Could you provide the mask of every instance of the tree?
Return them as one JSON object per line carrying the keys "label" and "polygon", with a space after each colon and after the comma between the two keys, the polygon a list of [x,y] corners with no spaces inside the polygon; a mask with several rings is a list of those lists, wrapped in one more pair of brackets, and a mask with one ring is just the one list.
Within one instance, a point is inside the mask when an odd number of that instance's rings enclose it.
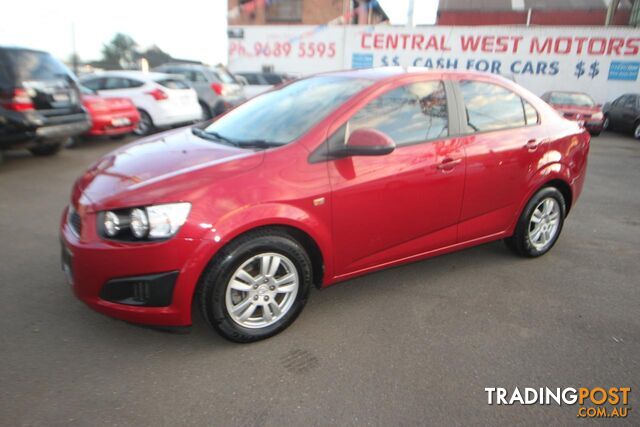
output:
{"label": "tree", "polygon": [[172,61],[173,59],[169,54],[165,52],[156,45],[152,45],[152,46],[142,53],[141,56],[147,59],[150,67],[155,67]]}
{"label": "tree", "polygon": [[137,68],[137,62],[139,58],[139,54],[137,50],[138,44],[129,36],[118,32],[108,44],[103,45],[102,54],[103,57],[101,62],[106,69],[132,69]]}

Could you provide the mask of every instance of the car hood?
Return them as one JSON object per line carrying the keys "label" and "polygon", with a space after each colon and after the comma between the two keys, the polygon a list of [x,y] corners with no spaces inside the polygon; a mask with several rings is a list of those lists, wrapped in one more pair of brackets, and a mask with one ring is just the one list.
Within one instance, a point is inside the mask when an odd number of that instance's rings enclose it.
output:
{"label": "car hood", "polygon": [[77,181],[74,191],[74,198],[78,199],[81,194],[87,198],[95,210],[109,208],[130,206],[167,201],[175,199],[188,200],[190,192],[233,174],[245,172],[259,165],[263,158],[263,152],[237,148],[202,139],[192,134],[191,129],[187,127],[148,137],[123,147],[108,154],[91,166]]}

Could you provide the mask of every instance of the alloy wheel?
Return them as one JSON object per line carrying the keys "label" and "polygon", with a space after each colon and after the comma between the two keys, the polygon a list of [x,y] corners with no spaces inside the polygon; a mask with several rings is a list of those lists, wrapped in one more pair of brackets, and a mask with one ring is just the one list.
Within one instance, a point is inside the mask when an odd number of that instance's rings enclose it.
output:
{"label": "alloy wheel", "polygon": [[542,251],[546,249],[554,240],[559,230],[561,210],[559,204],[555,198],[551,197],[547,197],[540,202],[533,211],[529,222],[528,231],[528,236],[531,243],[537,250]]}
{"label": "alloy wheel", "polygon": [[227,285],[225,299],[226,310],[234,322],[245,328],[263,328],[275,323],[289,311],[295,300],[299,289],[299,275],[294,263],[287,257],[281,254],[269,252],[256,255],[247,260],[235,271]]}

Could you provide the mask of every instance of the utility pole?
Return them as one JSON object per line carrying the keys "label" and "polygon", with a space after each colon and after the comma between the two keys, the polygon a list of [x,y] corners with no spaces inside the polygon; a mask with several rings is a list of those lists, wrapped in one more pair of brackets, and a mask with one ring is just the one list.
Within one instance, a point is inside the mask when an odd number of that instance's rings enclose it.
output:
{"label": "utility pole", "polygon": [[72,45],[72,66],[74,74],[77,75],[78,73],[78,58],[76,46],[75,21],[74,23],[73,21],[71,25]]}
{"label": "utility pole", "polygon": [[414,23],[414,0],[409,0],[408,6],[407,25],[407,26],[412,28],[415,26]]}

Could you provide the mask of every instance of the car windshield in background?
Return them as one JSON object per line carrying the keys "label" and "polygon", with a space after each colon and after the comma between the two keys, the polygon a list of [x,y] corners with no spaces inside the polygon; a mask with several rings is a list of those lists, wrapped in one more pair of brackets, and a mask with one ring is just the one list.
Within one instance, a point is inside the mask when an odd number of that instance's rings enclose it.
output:
{"label": "car windshield in background", "polygon": [[71,79],[68,69],[60,62],[47,53],[27,50],[11,49],[6,49],[4,52],[8,59],[8,64],[10,72],[20,81],[45,81],[63,78],[67,79]]}
{"label": "car windshield in background", "polygon": [[550,103],[558,105],[568,105],[590,107],[595,105],[593,99],[586,94],[578,93],[555,92],[550,95]]}
{"label": "car windshield in background", "polygon": [[252,143],[256,141],[264,141],[272,145],[283,145],[291,142],[298,138],[350,97],[373,83],[370,80],[331,76],[320,76],[297,81],[282,88],[257,97],[233,110],[206,128],[205,132],[233,141],[239,145]]}

